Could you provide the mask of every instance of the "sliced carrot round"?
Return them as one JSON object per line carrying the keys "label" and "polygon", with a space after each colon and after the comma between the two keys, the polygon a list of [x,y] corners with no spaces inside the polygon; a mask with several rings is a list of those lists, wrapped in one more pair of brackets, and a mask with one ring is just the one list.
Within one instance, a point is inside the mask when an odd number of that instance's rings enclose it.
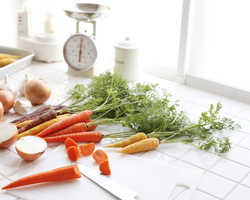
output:
{"label": "sliced carrot round", "polygon": [[100,163],[105,160],[109,158],[108,157],[107,155],[103,150],[99,149],[100,150],[96,150],[92,155],[93,159],[97,162]]}
{"label": "sliced carrot round", "polygon": [[72,161],[76,161],[75,162],[80,158],[81,153],[79,148],[75,146],[72,146],[68,148],[67,151],[68,158]]}
{"label": "sliced carrot round", "polygon": [[94,142],[93,142],[79,146],[79,148],[81,152],[81,153],[83,156],[87,156],[91,155],[94,151],[95,150],[95,146]]}

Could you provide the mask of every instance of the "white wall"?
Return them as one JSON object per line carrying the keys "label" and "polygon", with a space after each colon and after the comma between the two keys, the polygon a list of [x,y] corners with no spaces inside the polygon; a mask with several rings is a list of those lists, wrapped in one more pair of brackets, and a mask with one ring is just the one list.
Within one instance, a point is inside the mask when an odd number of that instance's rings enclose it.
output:
{"label": "white wall", "polygon": [[17,12],[20,10],[21,6],[21,0],[0,0],[0,25],[1,23],[0,30],[0,45],[2,46],[17,47]]}

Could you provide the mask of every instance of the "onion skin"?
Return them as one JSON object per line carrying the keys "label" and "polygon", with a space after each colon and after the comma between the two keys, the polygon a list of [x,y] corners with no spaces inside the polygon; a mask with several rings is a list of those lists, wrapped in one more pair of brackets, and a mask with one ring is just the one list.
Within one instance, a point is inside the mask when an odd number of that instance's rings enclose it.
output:
{"label": "onion skin", "polygon": [[0,100],[0,121],[1,119],[2,118],[4,114],[4,110],[3,105]]}
{"label": "onion skin", "polygon": [[15,101],[15,97],[12,92],[8,91],[10,90],[0,89],[0,100],[3,105],[4,111],[4,113],[10,110],[14,105]]}
{"label": "onion skin", "polygon": [[34,105],[42,104],[48,100],[50,98],[51,94],[51,88],[48,83],[41,79],[33,79],[29,81],[28,81],[25,86],[24,91],[26,98]]}
{"label": "onion skin", "polygon": [[15,133],[12,137],[7,140],[0,143],[0,148],[2,148],[6,149],[13,145],[17,140],[18,138],[18,131],[16,127],[16,132]]}
{"label": "onion skin", "polygon": [[33,161],[37,159],[44,153],[46,149],[44,151],[33,154],[30,154],[23,152],[17,148],[15,146],[16,150],[16,151],[20,157],[27,161]]}

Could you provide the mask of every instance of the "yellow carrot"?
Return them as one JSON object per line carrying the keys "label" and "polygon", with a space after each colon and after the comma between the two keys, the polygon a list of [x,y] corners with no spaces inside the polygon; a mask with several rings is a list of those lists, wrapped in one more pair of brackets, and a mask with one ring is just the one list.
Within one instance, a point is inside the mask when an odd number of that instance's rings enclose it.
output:
{"label": "yellow carrot", "polygon": [[0,60],[0,67],[3,67],[12,63],[16,61],[14,58],[4,58]]}
{"label": "yellow carrot", "polygon": [[145,151],[151,150],[157,148],[159,145],[159,140],[156,138],[147,138],[149,139],[145,139],[134,143],[127,146],[123,148],[119,149],[116,151],[115,152],[127,154],[136,153],[140,152]]}
{"label": "yellow carrot", "polygon": [[8,54],[0,53],[0,60],[4,59],[5,58],[11,58],[18,59],[22,58],[22,56],[12,55]]}
{"label": "yellow carrot", "polygon": [[15,125],[17,126],[15,127],[20,128],[24,126],[34,120],[28,120],[23,122]]}
{"label": "yellow carrot", "polygon": [[144,133],[137,133],[137,134],[130,136],[130,137],[120,141],[113,144],[107,145],[103,147],[106,147],[116,148],[121,147],[125,147],[129,145],[142,140],[147,139],[147,135]]}
{"label": "yellow carrot", "polygon": [[24,136],[31,135],[35,135],[37,134],[46,128],[53,124],[66,118],[72,116],[69,114],[63,114],[65,115],[60,115],[56,117],[58,118],[52,119],[36,126],[26,131],[19,134],[18,137],[19,138],[23,137]]}

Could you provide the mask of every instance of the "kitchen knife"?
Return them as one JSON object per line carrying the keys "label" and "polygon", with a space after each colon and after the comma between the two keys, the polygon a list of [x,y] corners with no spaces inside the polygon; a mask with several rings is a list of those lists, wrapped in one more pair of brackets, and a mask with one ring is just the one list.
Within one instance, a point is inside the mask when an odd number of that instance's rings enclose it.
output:
{"label": "kitchen knife", "polygon": [[135,196],[139,194],[139,193],[127,187],[112,179],[110,176],[104,175],[99,172],[81,164],[76,162],[71,162],[73,163],[77,163],[81,174],[85,176],[99,185],[115,196],[123,200],[135,200]]}

